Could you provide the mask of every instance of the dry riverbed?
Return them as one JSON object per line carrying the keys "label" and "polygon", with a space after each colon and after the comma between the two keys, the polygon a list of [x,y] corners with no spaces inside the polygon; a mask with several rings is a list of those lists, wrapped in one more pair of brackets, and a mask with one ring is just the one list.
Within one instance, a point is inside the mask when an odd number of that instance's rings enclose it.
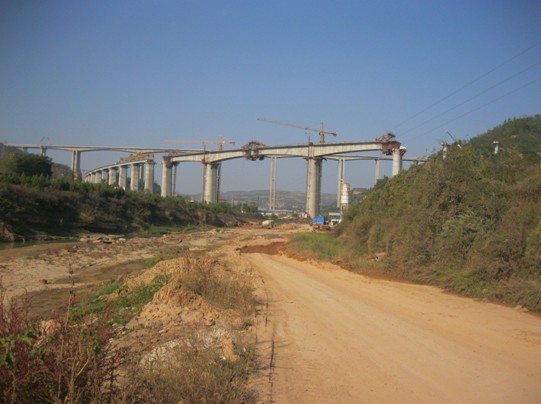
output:
{"label": "dry riverbed", "polygon": [[[129,285],[152,280],[156,275],[172,273],[179,265],[181,257],[191,250],[206,250],[210,259],[222,263],[222,271],[231,271],[253,286],[259,302],[253,325],[243,329],[244,337],[256,342],[260,369],[250,385],[258,392],[260,402],[294,403],[301,402],[509,402],[534,403],[541,401],[541,317],[499,305],[449,295],[436,288],[375,279],[351,273],[333,265],[307,261],[298,261],[284,256],[280,250],[288,232],[307,230],[292,227],[273,229],[245,228],[189,234],[172,234],[156,239],[134,239],[110,243],[82,243],[33,247],[0,252],[0,275],[10,297],[28,291],[41,308],[58,306],[60,297],[71,286],[80,291],[117,279],[126,280]],[[234,360],[231,330],[243,319],[230,312],[216,309],[209,304],[185,295],[176,295],[166,286],[126,328],[124,337],[115,342],[120,346],[130,346],[146,352],[150,358],[164,352],[190,327],[196,324],[205,334],[203,340],[221,344],[224,356]],[[140,262],[159,255],[172,257],[146,269]]]}

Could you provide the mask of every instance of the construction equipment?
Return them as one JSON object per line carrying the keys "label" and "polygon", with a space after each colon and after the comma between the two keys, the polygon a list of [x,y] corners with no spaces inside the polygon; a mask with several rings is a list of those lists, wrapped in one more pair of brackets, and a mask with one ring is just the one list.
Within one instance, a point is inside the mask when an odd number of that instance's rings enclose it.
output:
{"label": "construction equipment", "polygon": [[325,136],[326,134],[330,135],[337,136],[337,132],[333,132],[325,131],[324,128],[324,124],[322,121],[321,125],[321,129],[318,129],[306,127],[299,125],[289,123],[280,121],[264,119],[265,118],[257,118],[257,120],[277,124],[279,125],[288,126],[309,131],[318,132],[319,134],[319,143],[324,144],[325,142]]}
{"label": "construction equipment", "polygon": [[259,160],[263,160],[264,156],[259,154],[260,153],[259,149],[267,146],[263,143],[255,140],[252,140],[240,148],[244,151],[245,155],[245,159],[253,161]]}
{"label": "construction equipment", "polygon": [[405,147],[401,147],[399,142],[395,140],[395,135],[391,132],[389,132],[375,139],[375,142],[383,144],[382,153],[386,155],[392,155],[395,149],[399,149],[400,155],[404,155],[407,151]]}
{"label": "construction equipment", "polygon": [[387,132],[387,133],[375,139],[375,142],[380,143],[388,143],[395,140],[393,139],[397,136],[391,132]]}
{"label": "construction equipment", "polygon": [[164,142],[171,142],[184,143],[201,144],[205,145],[205,146],[209,144],[218,144],[218,151],[223,151],[223,145],[226,144],[230,144],[234,146],[235,142],[229,141],[224,141],[221,133],[218,141],[210,141],[202,140],[204,141],[194,140],[185,140],[181,139],[169,140],[161,140]]}
{"label": "construction equipment", "polygon": [[315,217],[312,224],[312,228],[316,230],[331,230],[331,227],[328,220],[325,216],[318,216],[316,217]]}
{"label": "construction equipment", "polygon": [[129,155],[129,156],[120,158],[120,161],[124,162],[137,161],[141,160],[152,159],[154,156],[154,154],[150,153],[139,152],[139,153]]}

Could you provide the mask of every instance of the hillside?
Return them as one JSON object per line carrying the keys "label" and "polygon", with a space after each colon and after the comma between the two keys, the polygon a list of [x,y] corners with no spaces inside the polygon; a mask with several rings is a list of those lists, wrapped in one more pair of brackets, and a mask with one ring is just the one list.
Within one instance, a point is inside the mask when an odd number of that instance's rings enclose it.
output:
{"label": "hillside", "polygon": [[[421,166],[413,167],[394,178],[382,181],[359,203],[350,208],[339,230],[339,244],[344,246],[341,258],[357,268],[365,257],[385,257],[383,265],[377,270],[396,277],[439,285],[464,294],[504,301],[537,310],[541,309],[541,200],[541,114],[529,118],[512,119],[468,142],[451,145],[446,158],[440,153]],[[500,142],[501,147],[499,155],[494,155],[494,141]]]}
{"label": "hillside", "polygon": [[53,236],[72,236],[87,232],[122,234],[153,231],[157,227],[167,228],[211,225],[215,226],[238,225],[249,217],[230,207],[220,204],[210,205],[188,201],[183,198],[163,198],[145,193],[125,191],[103,184],[95,184],[83,183],[62,178],[50,180],[42,177],[26,177],[2,179],[0,175],[0,241],[12,241]]}
{"label": "hillside", "polygon": [[[71,178],[72,174],[71,168],[63,164],[53,163],[52,164],[53,177],[62,177]],[[0,143],[0,161],[14,154],[19,153],[26,153],[16,148],[4,145],[5,144]]]}

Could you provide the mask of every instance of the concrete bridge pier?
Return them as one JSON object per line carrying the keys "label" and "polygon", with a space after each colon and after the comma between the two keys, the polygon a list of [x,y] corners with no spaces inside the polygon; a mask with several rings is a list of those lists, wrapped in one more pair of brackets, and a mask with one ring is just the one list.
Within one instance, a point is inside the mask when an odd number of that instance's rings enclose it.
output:
{"label": "concrete bridge pier", "polygon": [[339,208],[341,205],[342,185],[343,186],[345,174],[345,163],[344,159],[338,159],[338,180],[337,201],[337,207]]}
{"label": "concrete bridge pier", "polygon": [[394,149],[393,148],[392,161],[392,177],[393,177],[399,174],[402,169],[402,151],[398,148]]}
{"label": "concrete bridge pier", "polygon": [[268,208],[271,212],[272,211],[276,209],[276,183],[277,161],[277,157],[271,157],[270,160],[270,176],[269,199],[269,204]]}
{"label": "concrete bridge pier", "polygon": [[81,152],[79,151],[73,150],[72,153],[72,161],[71,165],[72,171],[72,178],[75,180],[80,180],[82,176],[81,175],[81,171],[80,162]]}
{"label": "concrete bridge pier", "polygon": [[99,184],[102,182],[102,173],[101,171],[97,171],[96,174],[96,182],[94,183]]}
{"label": "concrete bridge pier", "polygon": [[102,182],[106,184],[110,183],[109,182],[109,170],[106,169],[102,171]]}
{"label": "concrete bridge pier", "polygon": [[172,169],[174,164],[171,164],[169,156],[164,156],[162,162],[162,180],[161,197],[168,197],[172,196]]}
{"label": "concrete bridge pier", "polygon": [[375,183],[376,185],[380,178],[380,160],[378,157],[375,161],[375,178],[374,185]]}
{"label": "concrete bridge pier", "polygon": [[117,167],[111,167],[110,169],[109,167],[108,173],[109,179],[108,184],[112,186],[116,186],[118,184],[117,179]]}
{"label": "concrete bridge pier", "polygon": [[219,175],[221,163],[204,163],[204,169],[203,192],[203,202],[210,203],[218,203],[219,194]]}
{"label": "concrete bridge pier", "polygon": [[125,191],[127,188],[127,173],[128,167],[125,165],[123,165],[119,167],[119,181],[118,183],[120,188],[124,189]]}
{"label": "concrete bridge pier", "polygon": [[306,210],[312,219],[319,214],[321,190],[322,158],[307,158],[307,179],[306,202]]}
{"label": "concrete bridge pier", "polygon": [[144,189],[145,170],[145,165],[140,163],[139,162],[138,168],[139,166],[139,188],[138,190]]}
{"label": "concrete bridge pier", "polygon": [[131,165],[131,179],[130,190],[134,191],[138,191],[140,182],[139,183],[140,175],[140,168],[139,164],[134,163],[132,164]]}
{"label": "concrete bridge pier", "polygon": [[154,191],[154,168],[155,162],[152,160],[147,160],[145,164],[145,171],[144,190],[152,195]]}

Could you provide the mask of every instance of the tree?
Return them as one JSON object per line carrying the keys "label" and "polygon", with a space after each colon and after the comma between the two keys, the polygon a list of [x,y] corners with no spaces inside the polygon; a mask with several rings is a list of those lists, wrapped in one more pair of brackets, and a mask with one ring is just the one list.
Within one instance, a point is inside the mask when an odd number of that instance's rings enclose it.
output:
{"label": "tree", "polygon": [[3,171],[7,174],[22,175],[30,177],[35,176],[52,177],[52,161],[50,157],[26,153],[18,153],[6,158],[3,162]]}

